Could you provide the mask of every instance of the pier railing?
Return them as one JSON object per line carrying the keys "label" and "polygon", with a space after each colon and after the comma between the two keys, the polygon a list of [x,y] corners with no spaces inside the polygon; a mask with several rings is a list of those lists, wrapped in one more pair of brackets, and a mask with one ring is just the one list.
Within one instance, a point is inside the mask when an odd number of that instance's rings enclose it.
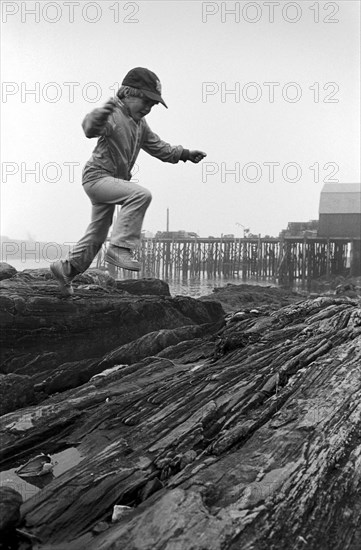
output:
{"label": "pier railing", "polygon": [[[141,263],[143,276],[156,276],[165,278],[182,275],[184,277],[209,276],[239,277],[243,279],[273,279],[281,284],[292,284],[298,281],[305,285],[307,281],[324,276],[347,275],[361,275],[360,239],[334,238],[330,239],[314,237],[301,238],[286,237],[282,239],[272,238],[253,238],[225,239],[199,238],[175,239],[143,239],[140,248],[136,252],[136,257]],[[105,267],[103,250],[98,257],[98,267]]]}

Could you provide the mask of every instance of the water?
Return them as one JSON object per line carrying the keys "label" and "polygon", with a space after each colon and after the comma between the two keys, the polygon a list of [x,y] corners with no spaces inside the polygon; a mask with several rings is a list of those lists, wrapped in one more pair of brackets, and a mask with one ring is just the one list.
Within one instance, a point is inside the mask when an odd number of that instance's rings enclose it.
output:
{"label": "water", "polygon": [[[209,277],[206,274],[195,277],[191,277],[185,278],[180,275],[165,279],[169,286],[171,295],[176,296],[174,295],[190,296],[194,298],[212,293],[214,288],[226,286],[228,283],[235,284],[240,284],[245,283],[253,285],[270,286],[277,286],[273,280],[264,280],[248,279],[245,281],[240,277],[226,277],[222,275]],[[49,268],[50,264],[52,260],[40,259],[42,260],[30,259],[25,260],[17,259],[12,259],[9,263],[19,271],[30,269]],[[130,272],[124,276],[127,278],[132,277]],[[134,277],[138,277],[138,275],[133,274]]]}
{"label": "water", "polygon": [[[74,446],[57,453],[50,455],[54,466],[51,474],[35,477],[24,478],[17,476],[16,471],[20,465],[25,464],[28,459],[23,460],[21,464],[18,464],[14,467],[8,470],[0,472],[0,486],[7,486],[12,488],[20,493],[25,501],[37,494],[41,489],[51,482],[53,478],[58,476],[80,463],[84,458]],[[31,459],[39,453],[35,453],[27,458]]]}
{"label": "water", "polygon": [[175,295],[190,296],[194,298],[210,294],[212,294],[214,288],[220,288],[225,286],[228,284],[235,284],[237,285],[244,284],[266,286],[277,286],[274,282],[262,280],[250,279],[244,280],[240,277],[233,277],[217,276],[208,278],[206,275],[201,277],[187,278],[188,279],[176,277],[169,279],[164,279],[169,285],[171,295]]}

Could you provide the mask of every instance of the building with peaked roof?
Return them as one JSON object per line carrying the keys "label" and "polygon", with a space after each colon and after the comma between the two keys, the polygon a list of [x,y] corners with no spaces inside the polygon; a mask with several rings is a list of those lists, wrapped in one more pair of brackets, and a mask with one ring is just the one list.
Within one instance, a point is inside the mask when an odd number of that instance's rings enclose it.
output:
{"label": "building with peaked roof", "polygon": [[341,237],[361,239],[361,184],[331,183],[324,185],[321,191],[319,207],[319,221],[318,236],[323,237]]}

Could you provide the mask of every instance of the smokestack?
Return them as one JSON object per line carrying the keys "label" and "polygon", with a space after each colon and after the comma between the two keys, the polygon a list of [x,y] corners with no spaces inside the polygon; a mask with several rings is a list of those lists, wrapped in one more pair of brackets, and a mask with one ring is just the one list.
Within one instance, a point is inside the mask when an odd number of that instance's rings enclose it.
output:
{"label": "smokestack", "polygon": [[166,231],[169,232],[169,208],[167,208],[167,212],[166,225]]}

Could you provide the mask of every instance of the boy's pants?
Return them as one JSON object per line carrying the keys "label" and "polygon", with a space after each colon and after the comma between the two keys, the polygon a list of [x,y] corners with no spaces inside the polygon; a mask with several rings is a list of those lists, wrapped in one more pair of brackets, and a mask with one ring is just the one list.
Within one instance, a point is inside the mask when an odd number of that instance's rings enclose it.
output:
{"label": "boy's pants", "polygon": [[115,221],[110,240],[111,245],[133,249],[139,244],[144,216],[152,198],[150,191],[137,184],[124,180],[114,178],[109,176],[83,184],[83,186],[92,203],[91,221],[84,236],[74,247],[68,255],[66,265],[70,262],[71,266],[79,273],[84,272],[90,265],[106,239],[113,220],[115,205],[122,205],[120,213]]}

